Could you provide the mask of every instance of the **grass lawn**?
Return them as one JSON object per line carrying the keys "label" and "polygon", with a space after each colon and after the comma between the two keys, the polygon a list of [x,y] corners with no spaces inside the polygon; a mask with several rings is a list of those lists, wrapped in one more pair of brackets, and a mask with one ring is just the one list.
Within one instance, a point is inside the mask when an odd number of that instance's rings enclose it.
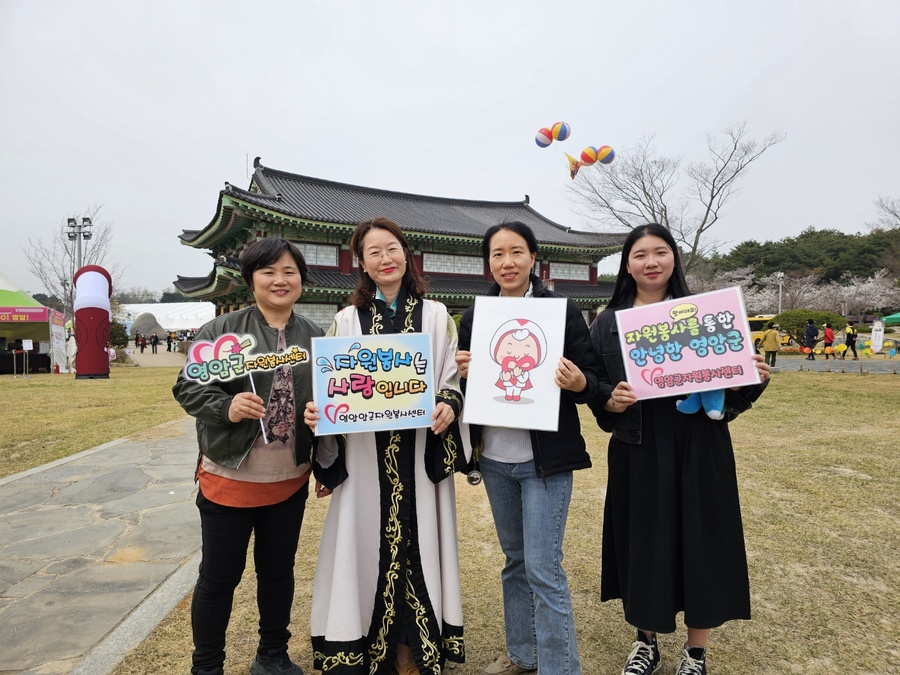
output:
{"label": "grass lawn", "polygon": [[[730,623],[712,633],[709,661],[710,672],[719,675],[758,673],[900,673],[900,460],[900,378],[889,374],[779,372],[757,405],[731,425],[736,451],[751,580],[753,621]],[[22,383],[0,378],[0,399],[8,410],[24,410],[14,448],[20,468],[83,449],[182,415],[168,393],[176,372],[136,368],[103,382],[36,378]],[[620,602],[599,603],[600,545],[608,437],[584,414],[584,426],[595,468],[577,473],[565,544],[567,570],[572,591],[584,675],[618,673],[634,636],[623,620]],[[504,649],[499,573],[503,564],[483,486],[471,487],[457,477],[459,532],[468,663],[447,671],[458,675],[475,675]],[[189,672],[191,647],[189,601],[187,597],[116,671],[120,675]],[[309,500],[298,556],[291,654],[309,675],[313,674],[308,636],[310,595],[319,535],[328,500]],[[245,579],[238,590],[228,638],[227,675],[245,675],[256,646],[255,582],[250,561]],[[665,673],[672,672],[684,632],[661,636]],[[4,423],[2,449],[6,474],[11,429]],[[33,440],[38,430],[45,440]]]}
{"label": "grass lawn", "polygon": [[3,422],[0,428],[0,478],[32,468],[97,446],[103,443],[183,417],[184,413],[172,396],[171,389],[175,382],[179,368],[142,368],[112,367],[109,379],[75,379],[74,375],[38,374],[27,377],[0,376],[0,408],[3,412]]}

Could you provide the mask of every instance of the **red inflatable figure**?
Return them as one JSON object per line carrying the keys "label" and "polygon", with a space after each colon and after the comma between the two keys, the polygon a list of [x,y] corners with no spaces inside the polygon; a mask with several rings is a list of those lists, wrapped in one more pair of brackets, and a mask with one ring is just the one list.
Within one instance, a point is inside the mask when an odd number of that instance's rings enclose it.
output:
{"label": "red inflatable figure", "polygon": [[109,377],[109,359],[106,347],[110,335],[110,331],[112,280],[106,269],[96,265],[88,265],[79,269],[74,276],[75,296],[74,304],[75,316],[75,337],[77,349],[75,363],[76,379],[101,379]]}

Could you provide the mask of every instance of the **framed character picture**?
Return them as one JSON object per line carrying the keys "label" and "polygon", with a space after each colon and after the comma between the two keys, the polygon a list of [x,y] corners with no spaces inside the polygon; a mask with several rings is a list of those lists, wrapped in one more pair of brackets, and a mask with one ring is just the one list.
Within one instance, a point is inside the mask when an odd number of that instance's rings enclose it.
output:
{"label": "framed character picture", "polygon": [[471,342],[471,352],[463,417],[464,423],[514,428],[557,431],[560,391],[554,380],[558,363],[564,349],[566,298],[531,298],[477,297],[475,303]]}

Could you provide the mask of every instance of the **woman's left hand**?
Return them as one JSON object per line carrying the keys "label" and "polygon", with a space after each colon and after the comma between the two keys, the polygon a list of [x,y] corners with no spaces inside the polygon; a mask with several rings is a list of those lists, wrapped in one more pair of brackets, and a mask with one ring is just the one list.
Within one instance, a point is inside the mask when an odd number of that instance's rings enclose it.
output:
{"label": "woman's left hand", "polygon": [[578,393],[583,391],[587,385],[587,381],[584,375],[578,366],[573,362],[565,357],[561,357],[555,375],[555,383],[562,389]]}
{"label": "woman's left hand", "polygon": [[755,354],[752,357],[759,374],[761,382],[764,382],[770,379],[770,366],[765,361],[763,356],[759,354]]}
{"label": "woman's left hand", "polygon": [[[752,357],[756,368],[758,371],[761,383],[770,379],[770,366],[765,361],[764,357],[759,354],[754,354]],[[741,389],[743,387],[737,386],[739,387],[730,387],[730,389],[736,391]]]}
{"label": "woman's left hand", "polygon": [[443,402],[438,402],[435,407],[432,417],[433,422],[431,429],[434,433],[438,435],[442,433],[452,424],[455,419],[455,413],[452,407]]}

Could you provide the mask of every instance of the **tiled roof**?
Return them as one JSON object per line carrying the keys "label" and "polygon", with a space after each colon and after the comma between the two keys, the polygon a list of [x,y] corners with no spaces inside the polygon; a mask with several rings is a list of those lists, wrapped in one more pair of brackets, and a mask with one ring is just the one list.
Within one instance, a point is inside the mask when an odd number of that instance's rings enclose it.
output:
{"label": "tiled roof", "polygon": [[[453,236],[481,237],[488,227],[507,220],[519,220],[532,227],[540,244],[597,248],[620,246],[626,235],[621,233],[599,233],[576,231],[547,219],[530,206],[527,198],[517,202],[500,202],[468,200],[419,195],[359,186],[279,171],[262,166],[257,158],[250,191],[227,185],[220,197],[227,195],[246,203],[292,217],[318,222],[351,225],[378,216],[388,217],[398,223],[404,231]],[[181,237],[187,244],[196,240],[205,230],[185,231]],[[216,218],[207,228],[215,226]]]}
{"label": "tiled roof", "polygon": [[[428,283],[428,294],[443,296],[449,295],[474,296],[485,295],[492,284],[485,279],[455,276],[444,276],[436,274],[429,274],[425,276]],[[599,300],[611,297],[614,283],[602,281],[597,284],[562,282],[556,281],[555,286],[556,292],[574,299],[586,299],[595,298]],[[354,288],[357,278],[355,269],[352,274],[343,274],[335,270],[311,269],[310,274],[311,285],[319,288],[338,289],[346,289],[348,294]],[[175,283],[177,289],[185,293],[195,292],[207,288],[214,282],[215,269],[208,277],[179,277]]]}

